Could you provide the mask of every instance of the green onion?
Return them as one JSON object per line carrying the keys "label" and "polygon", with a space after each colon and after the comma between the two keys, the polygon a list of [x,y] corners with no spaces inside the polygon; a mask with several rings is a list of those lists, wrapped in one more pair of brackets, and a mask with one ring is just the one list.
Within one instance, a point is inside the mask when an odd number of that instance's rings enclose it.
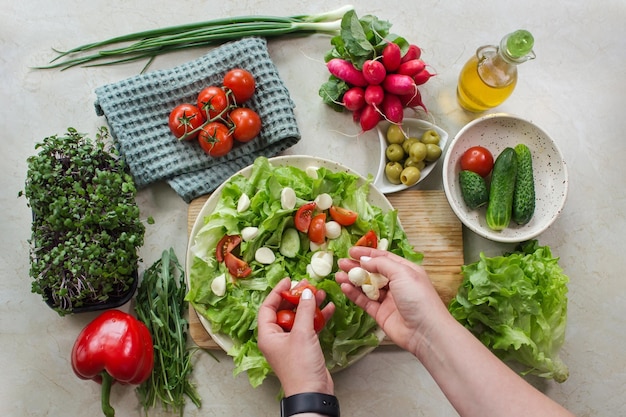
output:
{"label": "green onion", "polygon": [[135,310],[138,318],[148,327],[152,336],[155,355],[153,371],[149,379],[136,388],[145,412],[159,403],[166,409],[171,408],[182,416],[184,408],[186,395],[197,407],[201,407],[201,399],[194,386],[189,379],[192,371],[192,351],[187,346],[187,335],[188,323],[184,316],[187,310],[187,304],[185,300],[186,288],[183,269],[179,263],[173,249],[162,252],[162,257],[145,271],[137,293]]}
{"label": "green onion", "polygon": [[302,15],[285,17],[267,16],[242,16],[218,19],[133,33],[75,47],[66,51],[54,50],[59,54],[48,65],[35,67],[39,69],[59,68],[63,70],[77,66],[92,66],[113,65],[147,59],[148,62],[142,71],[143,73],[155,57],[167,53],[187,49],[215,45],[249,36],[256,36],[270,38],[291,35],[299,35],[304,36],[316,33],[335,35],[339,33],[342,17],[348,11],[353,10],[353,6],[347,5],[332,11],[315,15]]}

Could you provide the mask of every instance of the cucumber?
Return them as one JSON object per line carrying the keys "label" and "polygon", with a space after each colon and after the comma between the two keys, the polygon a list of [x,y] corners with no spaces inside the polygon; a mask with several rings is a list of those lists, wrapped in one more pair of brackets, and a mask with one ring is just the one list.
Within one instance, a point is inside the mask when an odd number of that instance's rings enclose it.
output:
{"label": "cucumber", "polygon": [[489,200],[489,191],[486,183],[483,177],[473,171],[465,170],[459,171],[459,180],[462,196],[468,208],[472,210],[480,207],[486,204]]}
{"label": "cucumber", "polygon": [[533,215],[535,210],[535,195],[534,180],[532,162],[532,158],[530,150],[525,144],[519,144],[514,147],[516,153],[518,164],[517,174],[514,194],[513,199],[512,216],[512,220],[518,224],[523,225],[529,222]]}
{"label": "cucumber", "polygon": [[298,231],[294,228],[286,228],[283,233],[280,244],[279,248],[279,252],[284,256],[288,258],[293,258],[297,255],[300,250],[300,237]]}
{"label": "cucumber", "polygon": [[490,195],[486,215],[486,221],[489,228],[496,231],[500,231],[508,227],[512,214],[513,197],[518,168],[516,151],[512,148],[507,146],[497,157],[493,168],[490,189]]}

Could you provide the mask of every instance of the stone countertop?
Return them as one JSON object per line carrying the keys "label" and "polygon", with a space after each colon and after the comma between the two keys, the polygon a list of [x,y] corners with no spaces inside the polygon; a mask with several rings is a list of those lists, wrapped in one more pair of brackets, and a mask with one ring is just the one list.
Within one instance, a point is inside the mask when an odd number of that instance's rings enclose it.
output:
{"label": "stone countertop", "polygon": [[[626,416],[623,394],[626,383],[626,305],[622,300],[626,291],[626,261],[619,248],[626,233],[626,193],[624,189],[626,144],[620,136],[626,129],[626,118],[620,113],[626,106],[626,2],[611,0],[598,4],[579,1],[478,2],[425,0],[418,3],[362,1],[355,7],[359,15],[373,14],[392,23],[394,32],[422,46],[424,58],[438,74],[423,90],[423,98],[430,110],[429,118],[447,131],[451,138],[467,123],[478,116],[461,111],[455,100],[456,80],[461,67],[480,45],[497,43],[503,35],[523,27],[535,35],[537,59],[520,66],[518,86],[510,99],[493,111],[512,113],[534,121],[554,137],[569,166],[569,197],[561,216],[538,240],[549,246],[570,278],[568,330],[561,354],[570,369],[570,377],[564,384],[532,379],[533,384],[579,416]],[[5,160],[0,164],[2,191],[0,283],[0,414],[7,416],[100,416],[99,386],[75,378],[68,359],[76,335],[94,314],[58,318],[30,289],[28,246],[31,216],[25,199],[16,197],[24,185],[27,158],[44,137],[64,132],[68,126],[93,134],[105,121],[94,113],[95,87],[137,75],[144,64],[60,71],[37,71],[29,68],[47,63],[54,55],[51,48],[65,48],[130,32],[227,16],[251,14],[280,15],[313,14],[337,8],[337,2],[247,1],[243,2],[145,1],[28,0],[6,3],[0,11],[0,64],[2,112],[0,122]],[[343,162],[362,174],[375,173],[379,154],[375,132],[360,135],[350,116],[331,111],[316,94],[327,77],[322,55],[331,47],[326,35],[269,41],[269,51],[294,100],[302,140],[285,154],[307,154]],[[382,347],[335,377],[336,392],[344,414],[361,416],[400,415],[452,416],[456,414],[420,362],[395,347]],[[201,411],[188,403],[185,416],[278,415],[277,393],[280,385],[273,379],[253,390],[244,376],[232,377],[232,360],[220,351],[214,357],[198,352],[193,376],[203,400]],[[140,252],[144,266],[152,264],[169,246],[183,259],[187,242],[187,204],[164,183],[141,190],[137,198],[143,218],[154,217],[156,224],[147,228],[145,243]],[[134,389],[114,385],[111,400],[119,416],[141,416]],[[476,260],[479,253],[498,254],[508,247],[484,240],[464,230],[466,263]],[[150,69],[169,68],[195,58],[207,50],[201,48],[158,58]],[[441,189],[441,166],[419,187]]]}

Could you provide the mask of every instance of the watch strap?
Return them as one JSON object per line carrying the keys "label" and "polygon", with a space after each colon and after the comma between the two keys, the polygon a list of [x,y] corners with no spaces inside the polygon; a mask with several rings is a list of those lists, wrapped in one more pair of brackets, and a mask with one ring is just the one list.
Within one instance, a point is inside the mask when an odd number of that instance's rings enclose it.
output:
{"label": "watch strap", "polygon": [[316,413],[332,417],[340,417],[340,409],[338,400],[335,396],[326,394],[311,392],[300,393],[282,399],[280,404],[281,408],[281,417],[288,417],[302,413]]}

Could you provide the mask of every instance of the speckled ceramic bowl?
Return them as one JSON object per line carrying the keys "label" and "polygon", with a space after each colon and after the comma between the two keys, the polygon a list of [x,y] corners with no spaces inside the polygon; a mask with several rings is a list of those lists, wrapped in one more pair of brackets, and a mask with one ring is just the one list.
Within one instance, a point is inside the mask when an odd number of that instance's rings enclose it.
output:
{"label": "speckled ceramic bowl", "polygon": [[[544,231],[556,220],[566,201],[568,186],[568,178],[566,164],[560,151],[550,136],[543,130],[528,120],[510,114],[497,113],[484,116],[469,123],[461,129],[447,148],[443,162],[443,186],[450,205],[463,224],[476,233],[490,240],[501,242],[521,242],[534,238]],[[495,159],[505,147],[513,147],[519,143],[525,143],[530,149],[533,159],[533,170],[535,183],[536,205],[534,215],[528,223],[520,226],[511,221],[510,226],[501,231],[493,231],[487,225],[485,218],[486,210],[485,206],[471,211],[466,205],[462,197],[459,183],[460,161],[462,154],[471,146],[480,145],[490,150]]]}

